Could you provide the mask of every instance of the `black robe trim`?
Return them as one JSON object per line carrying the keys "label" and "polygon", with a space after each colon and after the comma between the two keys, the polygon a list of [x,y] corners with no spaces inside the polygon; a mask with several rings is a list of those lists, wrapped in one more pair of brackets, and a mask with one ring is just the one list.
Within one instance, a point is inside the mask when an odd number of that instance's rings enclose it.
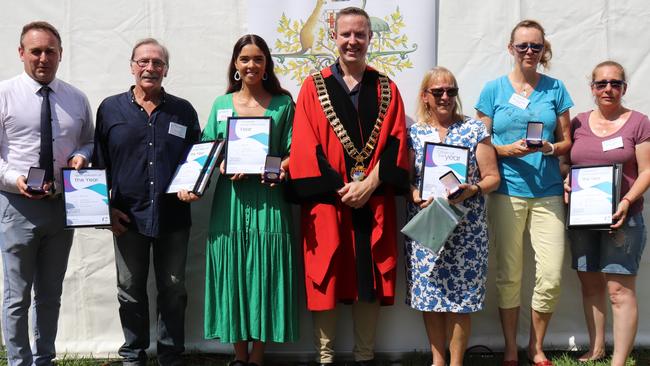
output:
{"label": "black robe trim", "polygon": [[386,145],[381,155],[379,166],[379,178],[382,183],[392,185],[395,189],[397,194],[403,194],[409,191],[409,176],[408,171],[399,167],[397,163],[397,159],[399,151],[400,141],[393,136],[388,136]]}
{"label": "black robe trim", "polygon": [[[324,79],[330,99],[338,117],[358,151],[362,150],[372,133],[379,111],[377,92],[378,72],[366,70],[360,84],[358,105],[360,106],[358,111],[345,89],[333,75]],[[352,209],[352,217],[354,233],[358,299],[367,302],[372,302],[376,300],[376,287],[370,241],[372,231],[373,213],[367,205],[359,209]],[[351,169],[356,165],[356,161],[345,152],[344,153],[348,181],[352,181],[349,174]],[[376,149],[363,163],[367,167]],[[380,195],[382,190],[373,192]]]}
{"label": "black robe trim", "polygon": [[316,145],[316,154],[319,170],[321,175],[317,177],[294,179],[289,180],[285,193],[289,202],[298,203],[302,201],[309,201],[323,203],[334,204],[336,200],[337,191],[344,186],[344,181],[340,174],[333,169],[325,156],[322,145]]}

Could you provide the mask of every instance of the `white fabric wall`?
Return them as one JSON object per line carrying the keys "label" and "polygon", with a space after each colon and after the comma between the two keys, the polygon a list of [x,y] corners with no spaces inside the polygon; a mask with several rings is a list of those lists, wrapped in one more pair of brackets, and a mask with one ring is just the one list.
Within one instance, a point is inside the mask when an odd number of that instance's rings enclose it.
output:
{"label": "white fabric wall", "polygon": [[[168,91],[192,101],[204,125],[213,99],[225,90],[225,74],[233,43],[240,35],[248,32],[248,2],[232,0],[208,1],[191,0],[182,2],[147,0],[136,2],[120,0],[109,1],[55,0],[47,2],[32,0],[4,0],[0,20],[0,79],[7,79],[23,70],[16,50],[21,26],[32,20],[43,19],[52,22],[62,32],[64,52],[58,75],[86,92],[94,109],[104,97],[126,90],[133,81],[128,62],[132,45],[137,39],[151,36],[159,39],[169,47],[172,56],[169,76],[164,85]],[[475,1],[459,0],[439,2],[438,61],[458,75],[466,114],[473,114],[472,107],[484,82],[507,72],[511,66],[505,47],[511,27],[521,18],[533,17],[546,26],[555,55],[549,74],[565,81],[576,104],[573,114],[591,107],[587,78],[593,66],[603,58],[615,58],[627,66],[630,83],[626,105],[650,113],[650,101],[643,95],[643,86],[648,85],[650,62],[647,58],[649,36],[648,9],[643,0],[621,2],[578,0],[571,2],[555,0],[543,2],[507,0]],[[77,230],[65,282],[57,347],[60,352],[115,356],[123,340],[117,310],[114,261],[111,237],[107,231]],[[188,349],[208,352],[227,351],[231,348],[202,338],[204,266],[204,243],[211,199],[210,194],[193,207],[194,225],[188,258],[187,281],[189,293],[186,328]],[[377,343],[378,352],[397,352],[428,349],[420,315],[403,305],[404,293],[403,262],[400,258],[397,305],[383,310]],[[546,342],[558,349],[570,348],[573,336],[580,345],[586,342],[578,285],[567,260],[563,295]],[[500,349],[501,341],[495,304],[493,279],[490,275],[486,309],[475,316],[471,344],[486,344]],[[270,346],[271,353],[310,354],[310,317],[303,308],[301,319],[301,340],[295,344]],[[650,286],[641,279],[638,288],[641,320],[637,344],[650,345],[650,320],[646,317],[650,303]],[[344,352],[351,350],[350,320],[347,309],[343,308],[337,347]],[[408,69],[400,76],[414,81],[398,85],[408,96],[406,110],[412,115],[414,92],[421,76]],[[529,298],[533,281],[532,256],[527,252],[524,298]],[[519,345],[526,345],[529,307],[523,305]],[[646,251],[639,278],[648,278],[648,255]],[[304,307],[304,292],[300,292],[298,302]],[[419,18],[406,18],[405,22],[423,22]],[[495,264],[491,261],[491,275]]]}
{"label": "white fabric wall", "polygon": [[[171,55],[169,75],[164,84],[167,91],[190,100],[199,114],[200,121],[204,124],[214,98],[224,92],[227,66],[234,41],[246,31],[245,11],[247,3],[234,0],[206,1],[129,1],[123,0],[105,1],[55,0],[46,2],[10,0],[2,2],[3,10],[0,14],[0,79],[5,79],[23,71],[17,50],[21,26],[33,20],[47,20],[58,28],[63,39],[63,56],[58,75],[62,79],[70,82],[87,93],[93,110],[107,96],[125,91],[134,82],[128,65],[132,47],[136,40],[147,37],[156,37],[168,47]],[[91,229],[77,230],[64,286],[57,349],[62,352],[115,356],[123,338],[117,309],[115,268],[112,238],[108,231]],[[187,348],[217,351],[216,342],[203,341],[203,309],[204,245],[211,197],[194,206],[194,225],[188,257],[187,278],[189,297],[187,316]],[[150,298],[155,299],[153,287]]]}
{"label": "white fabric wall", "polygon": [[[650,62],[647,57],[650,47],[646,41],[650,36],[650,25],[647,21],[650,9],[645,1],[635,0],[622,2],[602,0],[552,1],[521,1],[517,0],[476,2],[468,0],[454,1],[439,1],[438,64],[450,68],[458,78],[465,114],[475,115],[474,107],[484,83],[508,72],[512,66],[512,59],[506,48],[512,27],[521,19],[536,19],[544,26],[553,51],[550,70],[542,71],[564,81],[575,104],[571,111],[571,115],[594,108],[589,86],[593,66],[609,58],[618,61],[626,68],[629,84],[624,103],[627,107],[649,114],[650,106],[646,86],[650,80]],[[570,254],[567,247],[563,277],[563,292],[557,311],[550,324],[547,343],[565,349],[575,342],[583,345],[588,343],[583,317],[579,283],[575,274],[570,268]],[[473,340],[497,346],[501,345],[500,328],[496,322],[497,313],[494,283],[495,259],[491,254],[487,309],[476,318]],[[650,286],[644,281],[650,274],[650,252],[646,249],[638,276],[638,291],[640,322],[636,342],[647,346],[650,342]],[[519,330],[519,346],[527,345],[529,317],[529,299],[527,305],[523,304]],[[525,298],[530,299],[534,270],[532,254],[529,250],[525,264]],[[647,223],[649,210],[647,203],[644,214]],[[607,340],[611,343],[611,319]]]}

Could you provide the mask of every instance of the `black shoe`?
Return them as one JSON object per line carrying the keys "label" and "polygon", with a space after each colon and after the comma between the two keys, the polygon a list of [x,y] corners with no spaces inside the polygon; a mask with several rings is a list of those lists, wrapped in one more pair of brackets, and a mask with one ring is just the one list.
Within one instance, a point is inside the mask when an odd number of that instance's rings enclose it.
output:
{"label": "black shoe", "polygon": [[228,366],[247,366],[247,363],[243,361],[239,360],[234,360],[229,363]]}
{"label": "black shoe", "polygon": [[165,359],[164,361],[160,359],[158,359],[158,365],[161,366],[185,366],[185,364],[182,358],[180,357],[175,357],[171,359]]}
{"label": "black shoe", "polygon": [[161,366],[185,366],[185,364],[182,359],[177,359],[179,360],[176,360],[171,363],[166,363],[158,362],[158,365]]}
{"label": "black shoe", "polygon": [[253,362],[249,362],[248,364],[247,362],[247,366],[259,366],[259,365]]}
{"label": "black shoe", "polygon": [[123,361],[122,364],[124,366],[146,366],[147,362],[146,360],[144,361]]}
{"label": "black shoe", "polygon": [[356,361],[355,360],[354,365],[357,366],[375,366],[375,362],[374,359],[370,359],[372,360]]}

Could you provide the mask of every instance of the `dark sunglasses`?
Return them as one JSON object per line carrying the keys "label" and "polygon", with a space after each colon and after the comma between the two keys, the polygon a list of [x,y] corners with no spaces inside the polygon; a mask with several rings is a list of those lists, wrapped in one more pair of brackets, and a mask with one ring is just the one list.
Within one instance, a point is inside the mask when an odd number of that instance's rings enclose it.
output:
{"label": "dark sunglasses", "polygon": [[608,84],[614,89],[620,89],[627,84],[626,83],[626,82],[622,80],[613,79],[611,80],[604,80],[594,81],[592,82],[592,86],[597,90],[602,90],[606,88]]}
{"label": "dark sunglasses", "polygon": [[459,89],[455,87],[451,88],[432,88],[425,91],[430,94],[434,97],[438,98],[442,97],[444,93],[446,93],[448,97],[455,97],[458,95],[458,91]]}
{"label": "dark sunglasses", "polygon": [[544,44],[534,43],[521,43],[519,44],[514,44],[513,46],[517,52],[524,53],[528,51],[528,49],[532,50],[533,53],[539,53],[544,48]]}

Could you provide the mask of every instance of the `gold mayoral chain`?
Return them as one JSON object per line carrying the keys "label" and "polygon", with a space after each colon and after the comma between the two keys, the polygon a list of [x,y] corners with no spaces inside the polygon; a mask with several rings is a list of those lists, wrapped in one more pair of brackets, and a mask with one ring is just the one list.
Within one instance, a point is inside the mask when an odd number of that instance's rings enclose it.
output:
{"label": "gold mayoral chain", "polygon": [[382,124],[391,99],[391,92],[388,78],[385,75],[379,74],[380,90],[380,103],[378,116],[369,139],[362,150],[358,151],[338,117],[333,107],[322,76],[320,72],[315,72],[312,76],[314,80],[321,106],[327,119],[340,141],[348,155],[357,162],[350,172],[350,177],[357,182],[362,181],[366,176],[366,169],[364,162],[372,153],[376,145]]}

